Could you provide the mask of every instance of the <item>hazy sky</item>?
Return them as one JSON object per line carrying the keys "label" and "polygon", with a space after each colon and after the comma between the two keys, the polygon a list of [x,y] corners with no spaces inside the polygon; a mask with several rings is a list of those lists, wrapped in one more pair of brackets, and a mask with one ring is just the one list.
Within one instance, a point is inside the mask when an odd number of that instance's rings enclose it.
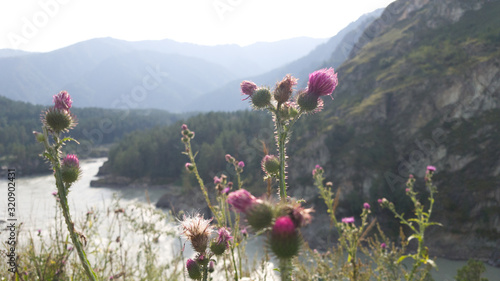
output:
{"label": "hazy sky", "polygon": [[363,14],[388,5],[394,0],[274,0],[133,0],[24,0],[20,1],[10,0],[1,0],[0,5],[0,49],[6,48],[45,52],[93,38],[104,37],[111,37],[130,41],[163,39],[167,38],[182,42],[189,42],[206,45],[212,45],[233,43],[243,45],[261,41],[273,41],[302,36],[318,38],[327,38],[335,35],[338,31]]}

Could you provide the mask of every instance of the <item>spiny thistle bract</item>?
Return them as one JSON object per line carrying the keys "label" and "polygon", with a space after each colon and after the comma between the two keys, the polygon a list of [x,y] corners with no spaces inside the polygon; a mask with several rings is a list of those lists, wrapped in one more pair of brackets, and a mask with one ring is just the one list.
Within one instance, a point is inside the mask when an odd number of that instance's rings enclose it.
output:
{"label": "spiny thistle bract", "polygon": [[191,259],[188,259],[186,263],[186,268],[188,272],[189,277],[194,280],[199,280],[202,278],[202,274],[201,269],[197,262]]}
{"label": "spiny thistle bract", "polygon": [[246,216],[248,224],[252,227],[253,230],[258,231],[270,226],[272,223],[274,216],[274,211],[272,206],[270,202],[264,201],[259,199],[257,203],[256,203],[247,211]]}
{"label": "spiny thistle bract", "polygon": [[267,88],[260,88],[253,92],[251,96],[251,101],[255,108],[260,109],[265,108],[271,105],[271,93],[269,89]]}
{"label": "spiny thistle bract", "polygon": [[56,133],[66,132],[73,128],[77,125],[76,117],[68,111],[58,109],[54,107],[50,108],[42,114],[42,120],[43,124]]}
{"label": "spiny thistle bract", "polygon": [[81,174],[81,170],[79,166],[79,160],[76,155],[72,154],[68,154],[62,161],[61,168],[61,173],[62,179],[65,183],[70,184],[78,180]]}
{"label": "spiny thistle bract", "polygon": [[272,229],[270,237],[268,243],[272,251],[278,258],[284,259],[288,259],[298,254],[300,247],[302,243],[302,239],[295,226],[292,220],[289,216],[283,216],[278,218],[277,218],[275,223]]}

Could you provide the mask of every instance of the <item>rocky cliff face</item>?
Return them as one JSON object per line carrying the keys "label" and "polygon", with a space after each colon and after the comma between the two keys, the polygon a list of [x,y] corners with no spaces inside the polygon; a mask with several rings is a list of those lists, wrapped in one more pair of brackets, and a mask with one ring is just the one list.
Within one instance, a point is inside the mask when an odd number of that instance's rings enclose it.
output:
{"label": "rocky cliff face", "polygon": [[[431,228],[427,237],[433,255],[464,259],[475,257],[500,266],[500,34],[500,2],[493,1],[411,0],[394,2],[365,32],[351,54],[351,58],[338,69],[340,84],[336,91],[335,102],[327,101],[323,115],[304,121],[308,130],[291,142],[292,160],[289,174],[291,181],[296,183],[291,189],[294,195],[305,198],[321,207],[316,192],[302,171],[312,170],[315,164],[324,165],[329,180],[342,189],[343,201],[339,214],[359,214],[363,200],[375,203],[377,198],[385,196],[403,209],[409,204],[404,198],[404,184],[409,174],[414,174],[422,181],[426,165],[435,165],[438,170],[435,178],[439,191],[434,219],[442,223],[444,228]],[[324,218],[320,217],[316,226],[324,225]],[[425,198],[425,191],[422,184],[419,190]]]}

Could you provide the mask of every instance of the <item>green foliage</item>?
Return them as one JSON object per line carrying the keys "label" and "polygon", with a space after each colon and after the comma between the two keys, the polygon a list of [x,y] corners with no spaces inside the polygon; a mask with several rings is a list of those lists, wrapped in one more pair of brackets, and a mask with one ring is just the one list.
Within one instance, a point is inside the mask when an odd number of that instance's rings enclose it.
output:
{"label": "green foliage", "polygon": [[481,275],[487,270],[482,262],[471,259],[470,259],[465,266],[464,266],[457,271],[457,275],[455,277],[456,281],[488,281],[488,279],[486,278],[482,278]]}

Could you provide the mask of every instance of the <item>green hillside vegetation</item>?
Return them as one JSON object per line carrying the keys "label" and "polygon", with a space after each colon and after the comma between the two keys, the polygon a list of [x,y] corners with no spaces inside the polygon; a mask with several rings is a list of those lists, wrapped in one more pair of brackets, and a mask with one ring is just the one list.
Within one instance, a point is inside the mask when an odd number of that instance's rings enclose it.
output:
{"label": "green hillside vegetation", "polygon": [[[268,148],[274,152],[274,144],[268,141],[273,132],[262,128],[271,128],[271,117],[260,112],[241,111],[243,112],[229,113],[213,112],[192,117],[185,121],[195,133],[194,151],[200,151],[197,157],[197,165],[200,173],[206,182],[210,182],[215,175],[223,172],[230,177],[233,170],[227,166],[224,155],[228,153],[246,163],[245,174],[248,185],[261,185],[260,162],[264,155],[262,151],[263,147],[261,141],[265,141]],[[173,125],[130,134],[110,150],[109,157],[103,169],[112,173],[113,175],[127,177],[132,180],[147,179],[155,184],[181,183],[181,175],[185,172],[184,165],[188,159],[181,154],[183,146],[180,133],[181,121]]]}
{"label": "green hillside vegetation", "polygon": [[[81,146],[70,146],[70,151],[84,157],[103,156],[99,152],[99,148],[120,140],[124,135],[133,131],[138,131],[157,126],[170,124],[180,119],[180,115],[171,114],[160,110],[118,110],[91,108],[73,108],[72,113],[77,116],[79,125],[72,131],[72,136],[80,142]],[[18,173],[27,175],[32,174],[49,172],[49,166],[39,157],[41,145],[36,142],[32,132],[41,130],[40,115],[47,107],[21,102],[13,101],[4,97],[0,97],[0,167],[16,168]]]}

